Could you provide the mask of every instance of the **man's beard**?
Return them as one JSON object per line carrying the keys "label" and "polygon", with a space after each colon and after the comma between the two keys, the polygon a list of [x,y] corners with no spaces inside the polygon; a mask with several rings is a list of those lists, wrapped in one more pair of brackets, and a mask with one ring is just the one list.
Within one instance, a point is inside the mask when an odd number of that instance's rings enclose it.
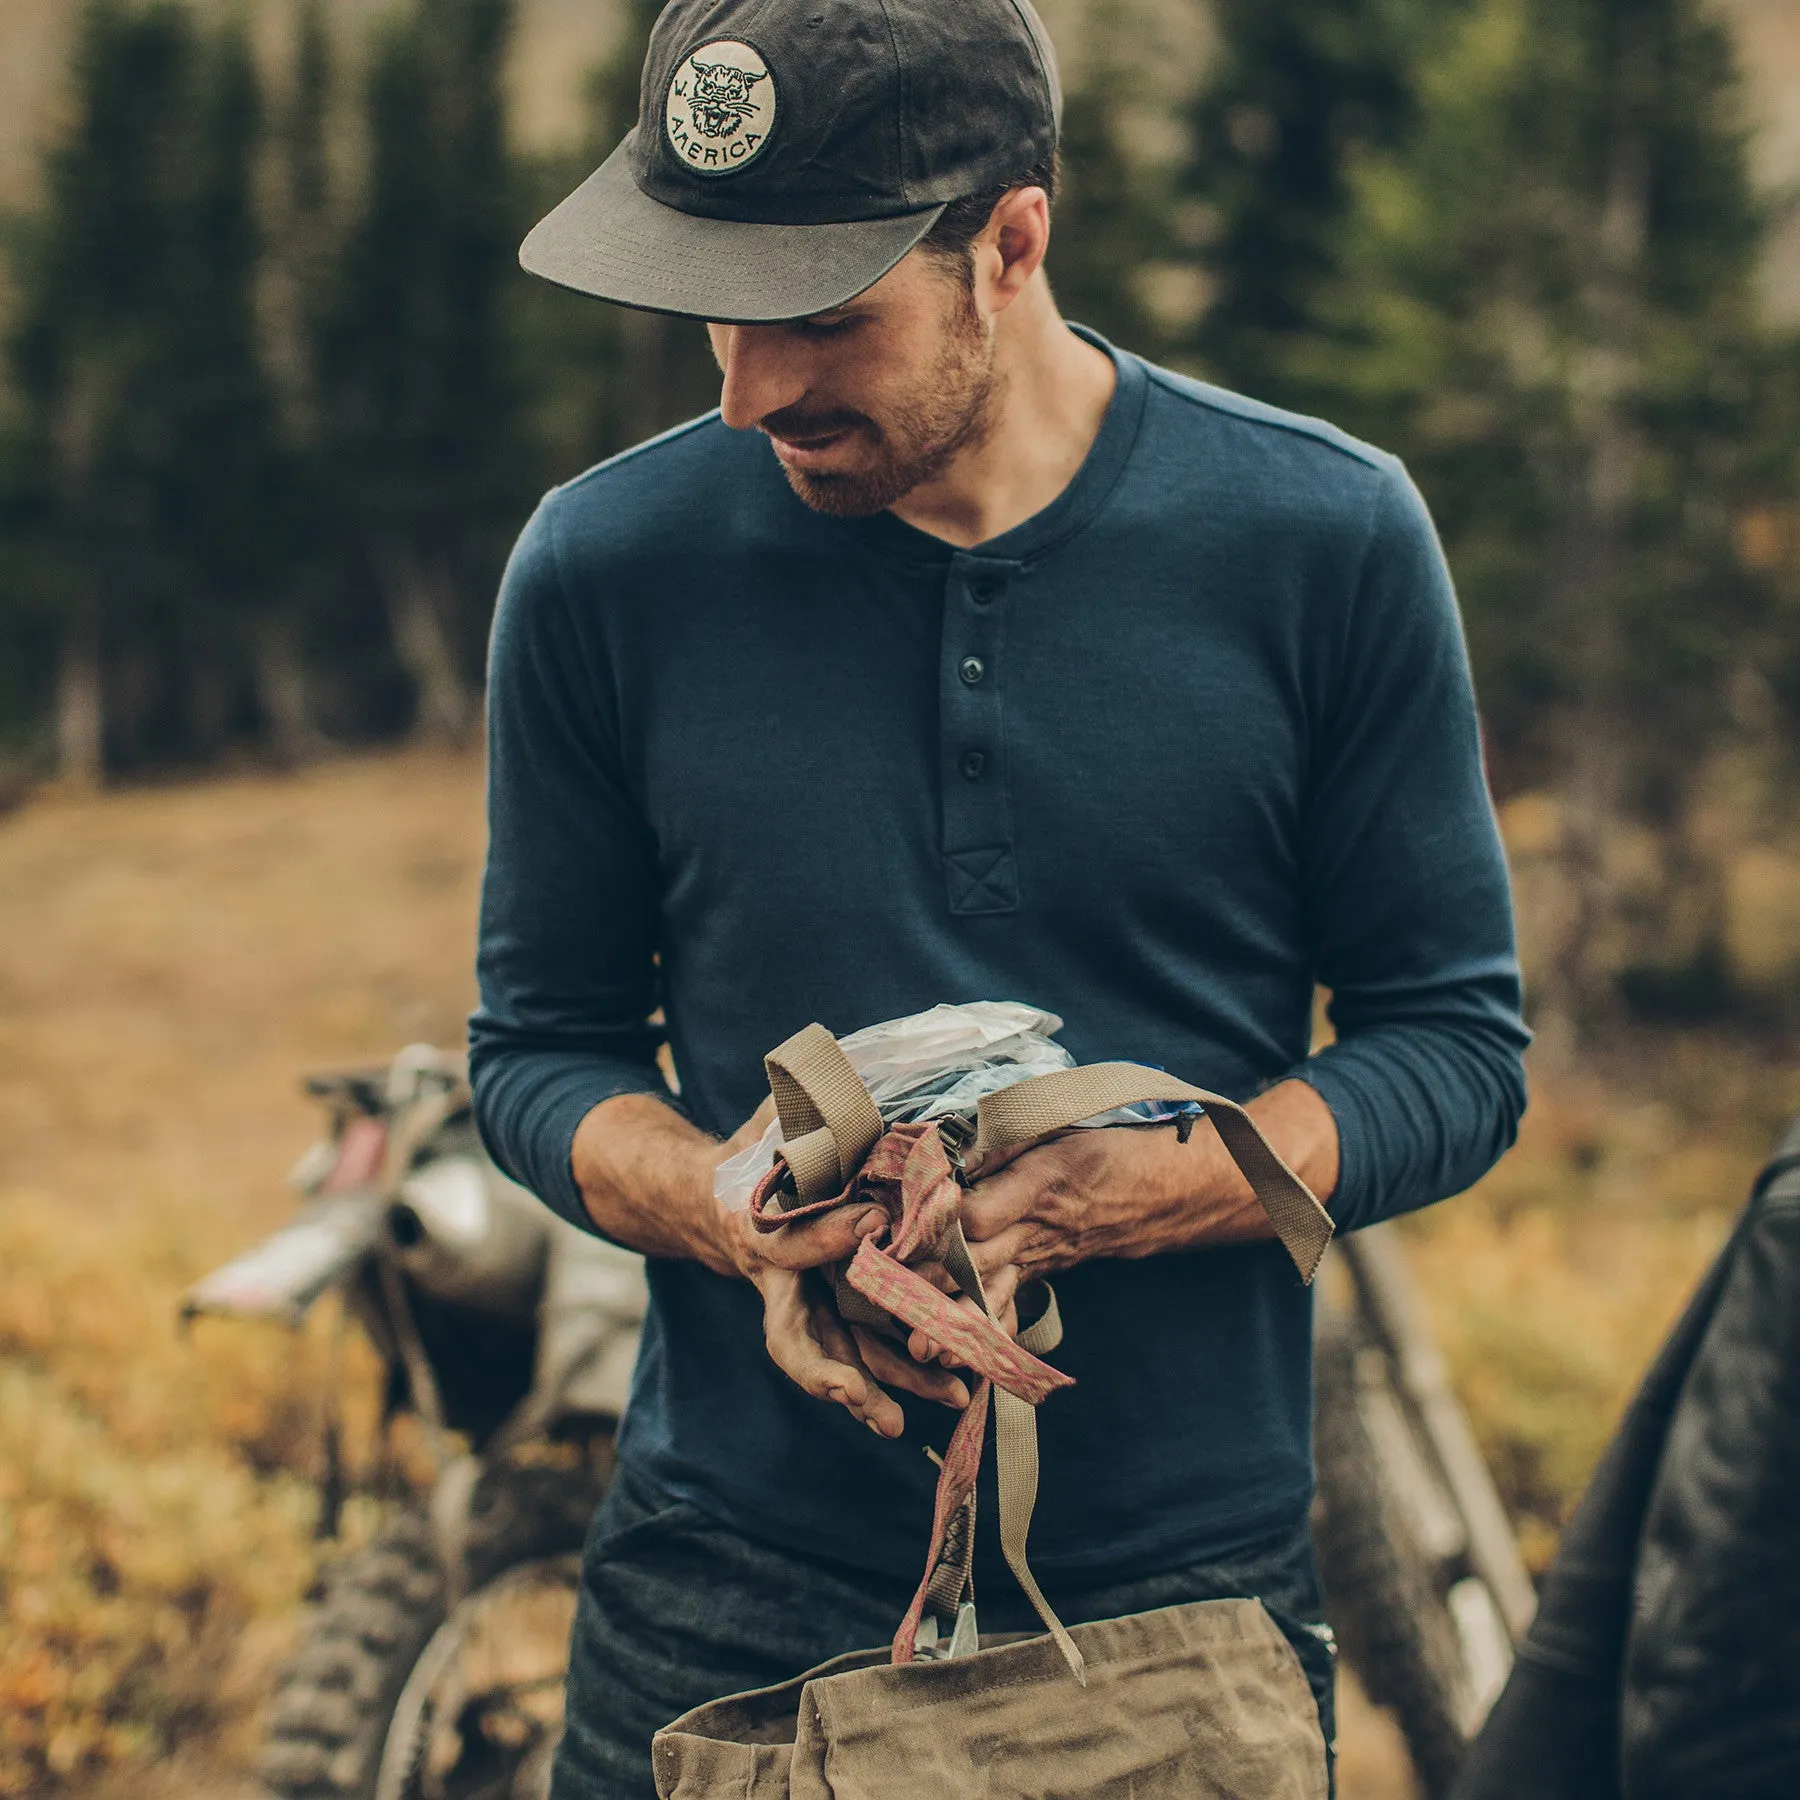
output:
{"label": "man's beard", "polygon": [[875,447],[872,462],[854,473],[819,473],[782,466],[793,491],[810,508],[835,517],[862,517],[881,512],[920,485],[938,476],[960,453],[983,440],[990,428],[996,384],[991,340],[984,332],[971,295],[966,291],[924,391],[888,412],[881,422],[850,410],[813,414],[791,407],[760,422],[774,436],[801,440],[847,429]]}

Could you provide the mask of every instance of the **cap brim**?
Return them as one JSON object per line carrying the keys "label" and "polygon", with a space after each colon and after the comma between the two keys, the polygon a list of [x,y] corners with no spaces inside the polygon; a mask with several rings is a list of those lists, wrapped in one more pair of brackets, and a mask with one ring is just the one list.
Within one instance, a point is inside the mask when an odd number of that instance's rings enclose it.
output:
{"label": "cap brim", "polygon": [[638,187],[630,170],[629,136],[584,183],[533,228],[520,247],[519,260],[526,271],[569,289],[632,307],[723,323],[767,323],[804,317],[841,305],[879,280],[927,233],[944,209],[939,205],[903,215],[826,224],[790,225],[723,220],[686,213],[655,200]]}

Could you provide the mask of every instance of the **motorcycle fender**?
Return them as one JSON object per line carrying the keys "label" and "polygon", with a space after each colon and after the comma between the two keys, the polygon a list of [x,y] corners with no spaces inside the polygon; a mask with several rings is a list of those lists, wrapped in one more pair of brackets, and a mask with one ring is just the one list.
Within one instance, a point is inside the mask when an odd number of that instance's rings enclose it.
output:
{"label": "motorcycle fender", "polygon": [[379,1193],[365,1192],[335,1196],[310,1206],[286,1227],[196,1283],[183,1298],[180,1316],[183,1323],[201,1314],[243,1318],[266,1318],[296,1325],[315,1301],[338,1282],[374,1248],[384,1225],[384,1204]]}

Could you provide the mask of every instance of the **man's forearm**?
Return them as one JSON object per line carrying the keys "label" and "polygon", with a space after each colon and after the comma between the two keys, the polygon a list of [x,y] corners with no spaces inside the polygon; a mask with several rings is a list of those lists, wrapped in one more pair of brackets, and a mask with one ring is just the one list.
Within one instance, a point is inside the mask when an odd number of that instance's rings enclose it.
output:
{"label": "man's forearm", "polygon": [[[1335,1119],[1321,1095],[1305,1081],[1291,1078],[1248,1102],[1245,1108],[1275,1151],[1328,1210],[1339,1176],[1339,1137]],[[1230,1200],[1254,1227],[1246,1234],[1261,1237],[1272,1235],[1272,1227],[1249,1185],[1214,1132],[1208,1132],[1204,1140],[1210,1152],[1209,1164],[1195,1184],[1198,1201]],[[1203,1223],[1205,1204],[1195,1207],[1197,1234],[1187,1248],[1222,1239]]]}
{"label": "man's forearm", "polygon": [[[1141,1157],[1137,1205],[1128,1204],[1118,1239],[1105,1254],[1140,1256],[1267,1239],[1274,1227],[1215,1130],[1203,1127],[1183,1146],[1172,1131],[1144,1132],[1134,1147]],[[1317,1092],[1303,1081],[1289,1080],[1257,1097],[1245,1107],[1279,1156],[1327,1207],[1338,1178],[1338,1133],[1331,1112]]]}
{"label": "man's forearm", "polygon": [[714,1175],[721,1160],[759,1140],[775,1112],[769,1100],[727,1141],[714,1140],[652,1095],[631,1092],[593,1106],[576,1131],[571,1164],[588,1215],[601,1234],[653,1258],[697,1260],[717,1272],[760,1282],[769,1269],[805,1270],[849,1258],[864,1234],[886,1216],[879,1207],[845,1208],[770,1235],[754,1230],[747,1210],[726,1211],[713,1196]]}
{"label": "man's forearm", "polygon": [[[1000,1276],[1002,1296],[1019,1277],[1046,1274],[1100,1258],[1134,1258],[1267,1239],[1273,1226],[1214,1129],[1204,1124],[1183,1145],[1173,1130],[1120,1129],[1070,1132],[1027,1152],[999,1172],[976,1183],[965,1199],[962,1218],[983,1277]],[[1247,1107],[1275,1150],[1323,1202],[1328,1203],[1338,1179],[1338,1134],[1330,1109],[1311,1087],[1297,1080],[1281,1083]]]}
{"label": "man's forearm", "polygon": [[722,1145],[651,1095],[631,1092],[600,1102],[583,1119],[574,1138],[571,1166],[589,1216],[602,1235],[651,1257],[698,1260],[721,1274],[740,1272],[722,1228],[722,1215],[712,1191],[713,1172],[722,1154]]}

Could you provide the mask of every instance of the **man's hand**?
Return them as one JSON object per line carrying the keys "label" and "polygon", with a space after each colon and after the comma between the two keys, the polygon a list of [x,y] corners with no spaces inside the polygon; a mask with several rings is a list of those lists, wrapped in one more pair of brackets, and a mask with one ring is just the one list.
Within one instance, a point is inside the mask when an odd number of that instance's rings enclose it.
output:
{"label": "man's hand", "polygon": [[1031,1149],[970,1189],[963,1207],[964,1227],[978,1271],[996,1281],[989,1300],[996,1305],[1010,1296],[1009,1278],[1029,1281],[1098,1258],[1137,1258],[1206,1243],[1248,1242],[1271,1234],[1266,1216],[1211,1128],[1197,1127],[1185,1146],[1171,1128],[1074,1129]]}
{"label": "man's hand", "polygon": [[[965,1233],[993,1313],[1012,1329],[1016,1328],[1015,1298],[1020,1284],[1099,1258],[1136,1258],[1207,1246],[1251,1242],[1274,1235],[1269,1220],[1209,1122],[1201,1121],[1184,1146],[1172,1128],[1095,1128],[1070,1131],[1028,1150],[969,1189],[961,1211]],[[1291,1080],[1262,1095],[1247,1108],[1279,1154],[1323,1201],[1334,1191],[1339,1168],[1336,1123],[1314,1088]],[[938,1350],[922,1332],[913,1332],[907,1348],[917,1359],[930,1360]]]}
{"label": "man's hand", "polygon": [[857,1209],[846,1208],[769,1234],[756,1231],[747,1212],[725,1215],[742,1274],[755,1285],[763,1298],[765,1344],[771,1358],[790,1379],[815,1398],[840,1404],[879,1435],[897,1439],[904,1429],[904,1413],[881,1383],[960,1410],[970,1403],[967,1383],[945,1368],[911,1359],[896,1341],[864,1327],[846,1325],[837,1313],[823,1267],[848,1261],[862,1239],[886,1221],[882,1207]]}
{"label": "man's hand", "polygon": [[[939,1348],[916,1331],[905,1346],[838,1318],[821,1268],[848,1260],[883,1217],[880,1208],[846,1209],[770,1234],[756,1232],[747,1212],[727,1212],[712,1197],[717,1164],[759,1138],[773,1110],[768,1102],[722,1146],[652,1096],[634,1094],[603,1101],[585,1117],[576,1135],[571,1161],[589,1213],[602,1233],[652,1256],[686,1257],[754,1283],[762,1297],[767,1352],[788,1377],[814,1397],[841,1404],[881,1436],[896,1437],[903,1429],[903,1412],[881,1383],[960,1409],[969,1403],[969,1386],[939,1362]],[[1270,1224],[1210,1125],[1203,1122],[1184,1146],[1170,1129],[1074,1130],[1026,1152],[970,1189],[962,1208],[965,1232],[993,1312],[1007,1329],[1016,1330],[1015,1295],[1021,1282],[1100,1257],[1135,1257],[1268,1237]],[[1249,1108],[1278,1152],[1323,1201],[1336,1189],[1339,1141],[1329,1109],[1310,1086],[1290,1080],[1257,1099]],[[923,1271],[948,1291],[950,1280],[940,1271]]]}
{"label": "man's hand", "polygon": [[[1211,1219],[1217,1241],[1244,1241],[1267,1233],[1267,1223],[1246,1183],[1239,1194],[1195,1142],[1180,1146],[1172,1129],[1099,1128],[1069,1131],[1024,1152],[968,1189],[961,1210],[964,1231],[992,1313],[1010,1331],[1017,1330],[1016,1297],[1021,1285],[1098,1257],[1137,1257],[1172,1248],[1197,1215]],[[910,1336],[908,1350],[920,1360],[935,1360],[939,1347],[922,1331]],[[1237,1172],[1209,1133],[1232,1178]]]}
{"label": "man's hand", "polygon": [[720,1162],[758,1140],[774,1111],[770,1100],[723,1144],[701,1132],[653,1096],[632,1094],[604,1101],[589,1112],[577,1130],[571,1163],[589,1214],[603,1234],[652,1256],[688,1258],[755,1284],[763,1299],[765,1340],[772,1361],[813,1397],[839,1403],[881,1436],[898,1437],[905,1417],[881,1383],[960,1409],[970,1400],[967,1384],[945,1369],[912,1361],[895,1341],[842,1323],[834,1309],[822,1267],[849,1260],[860,1242],[885,1216],[880,1208],[846,1209],[772,1233],[757,1232],[747,1211],[727,1212],[713,1197],[713,1176]]}
{"label": "man's hand", "polygon": [[837,1314],[824,1278],[815,1272],[794,1272],[770,1267],[755,1281],[763,1297],[765,1342],[770,1357],[789,1378],[815,1398],[839,1403],[880,1436],[897,1439],[904,1430],[904,1413],[882,1383],[959,1410],[968,1406],[971,1394],[966,1383],[949,1369],[911,1359],[897,1342],[860,1327],[848,1327]]}

